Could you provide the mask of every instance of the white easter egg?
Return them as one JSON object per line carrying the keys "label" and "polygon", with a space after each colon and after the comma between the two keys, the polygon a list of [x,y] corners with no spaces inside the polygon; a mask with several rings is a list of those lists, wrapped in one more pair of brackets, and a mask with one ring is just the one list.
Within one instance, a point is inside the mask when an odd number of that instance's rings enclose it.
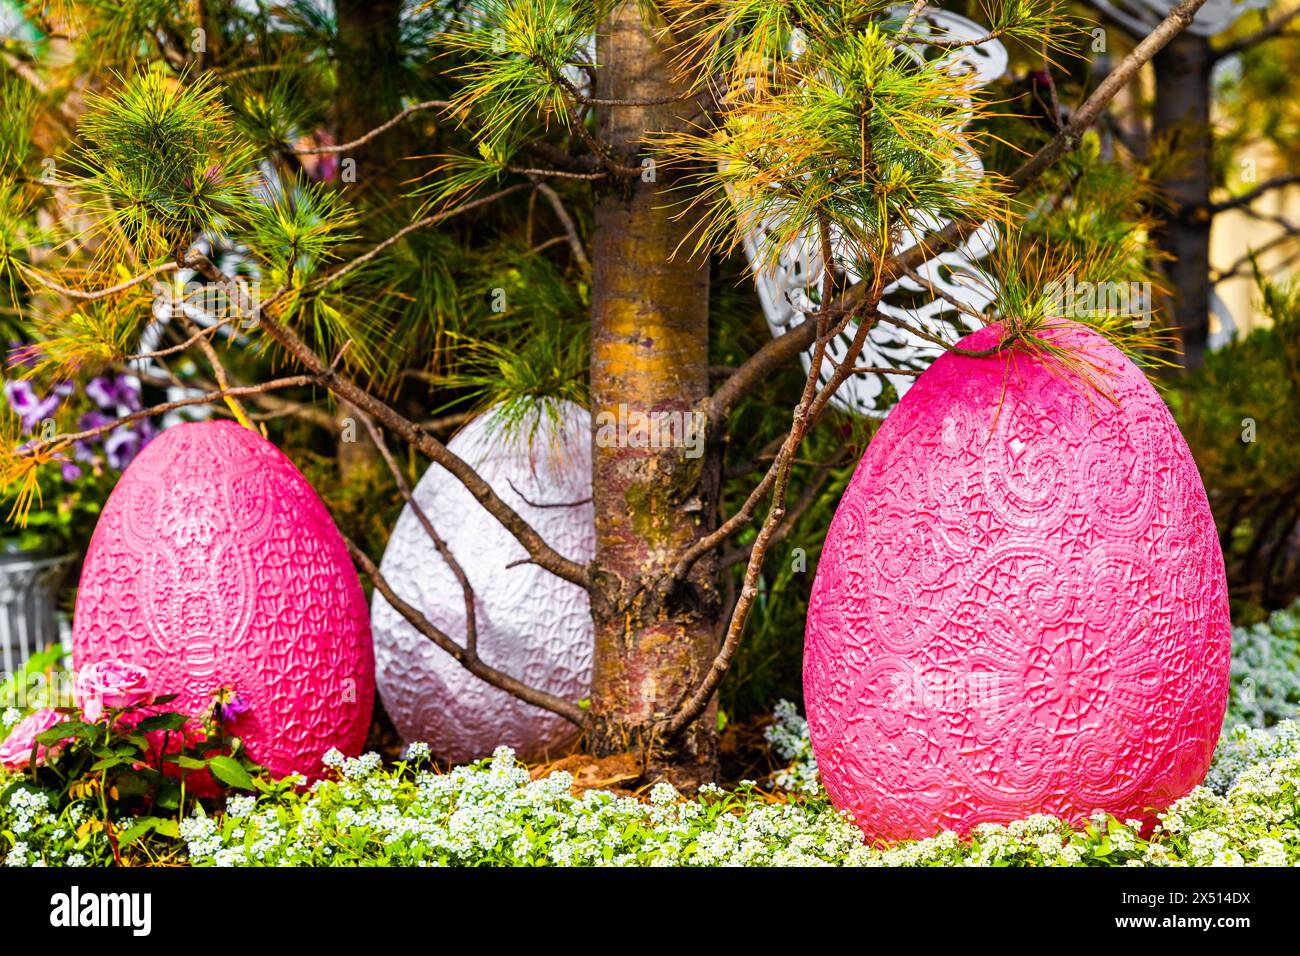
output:
{"label": "white easter egg", "polygon": [[[526,561],[526,550],[449,472],[435,463],[415,487],[414,498],[464,570],[474,590],[478,653],[486,663],[525,683],[573,701],[589,695],[594,634],[586,591]],[[371,602],[378,689],[397,730],[407,742],[426,741],[436,756],[458,762],[485,756],[500,744],[512,747],[522,756],[538,757],[572,740],[576,729],[565,719],[522,701],[476,677],[420,633],[377,592]],[[507,424],[499,405],[473,420],[447,444],[450,450],[464,460],[557,551],[576,562],[590,562],[595,552],[594,510],[591,501],[590,414],[571,401],[540,402],[527,422]],[[408,503],[396,523],[380,567],[395,593],[463,647],[467,636],[463,589]]]}

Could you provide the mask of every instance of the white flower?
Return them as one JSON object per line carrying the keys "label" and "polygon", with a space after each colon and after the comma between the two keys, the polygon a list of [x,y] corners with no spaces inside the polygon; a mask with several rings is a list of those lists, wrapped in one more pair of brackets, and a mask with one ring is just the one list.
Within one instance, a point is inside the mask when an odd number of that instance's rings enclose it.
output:
{"label": "white flower", "polygon": [[682,796],[672,784],[665,782],[659,782],[654,785],[650,792],[650,800],[652,804],[663,807],[673,804]]}
{"label": "white flower", "polygon": [[410,763],[416,763],[428,761],[431,755],[430,749],[427,743],[418,741],[410,744],[407,748],[405,756],[405,760]]}
{"label": "white flower", "polygon": [[256,806],[256,798],[248,795],[234,795],[227,798],[226,809],[227,816],[236,819],[245,817],[252,813]]}

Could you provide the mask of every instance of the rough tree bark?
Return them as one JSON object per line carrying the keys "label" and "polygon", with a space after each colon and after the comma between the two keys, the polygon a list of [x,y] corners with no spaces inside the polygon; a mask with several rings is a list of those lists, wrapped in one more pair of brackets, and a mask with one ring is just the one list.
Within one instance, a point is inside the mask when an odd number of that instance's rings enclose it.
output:
{"label": "rough tree bark", "polygon": [[[691,215],[680,216],[683,195],[662,166],[638,176],[609,176],[597,189],[594,213],[591,388],[593,419],[593,486],[597,539],[592,606],[596,632],[594,681],[587,747],[597,755],[631,751],[644,757],[649,778],[665,777],[687,787],[713,778],[716,767],[716,718],[713,708],[676,740],[662,740],[655,727],[707,669],[714,655],[720,610],[715,557],[700,561],[686,580],[665,587],[660,584],[678,554],[708,531],[714,520],[720,471],[715,448],[691,457],[680,440],[665,447],[641,447],[635,431],[638,414],[673,413],[680,424],[701,421],[708,394],[708,260],[690,253]],[[647,155],[646,130],[682,130],[699,107],[691,100],[662,103],[684,91],[675,85],[669,55],[634,1],[618,5],[600,31],[597,79],[601,141],[610,145],[614,162],[638,168]],[[601,423],[628,422],[626,443]],[[659,106],[607,105],[610,101],[659,102]]]}
{"label": "rough tree bark", "polygon": [[1156,136],[1174,134],[1181,160],[1159,185],[1170,206],[1157,238],[1161,249],[1173,257],[1163,265],[1171,293],[1170,318],[1179,331],[1184,368],[1201,367],[1208,344],[1210,300],[1210,238],[1212,218],[1208,211],[1211,187],[1210,75],[1213,61],[1209,39],[1184,32],[1176,37],[1153,58],[1156,81],[1153,131]]}
{"label": "rough tree bark", "polygon": [[[402,107],[401,87],[396,68],[402,54],[400,18],[403,0],[335,0],[338,34],[337,58],[339,79],[335,105],[337,134],[341,143],[350,143],[394,116]],[[359,190],[368,202],[381,204],[399,194],[398,185],[402,178],[401,161],[410,151],[411,139],[404,127],[363,144],[339,161],[355,161],[356,182],[339,184],[343,188]],[[340,399],[337,416],[340,438],[337,448],[337,462],[345,478],[377,466],[380,458],[354,407]]]}
{"label": "rough tree bark", "polygon": [[[402,108],[402,88],[399,65],[402,57],[401,20],[402,0],[335,0],[338,29],[338,47],[335,53],[338,64],[339,80],[336,97],[336,120],[341,143],[350,142],[389,120]],[[401,162],[411,151],[412,141],[408,127],[397,127],[383,136],[377,137],[354,150],[357,167],[357,184],[368,192],[381,197],[391,195],[386,188],[403,180]]]}

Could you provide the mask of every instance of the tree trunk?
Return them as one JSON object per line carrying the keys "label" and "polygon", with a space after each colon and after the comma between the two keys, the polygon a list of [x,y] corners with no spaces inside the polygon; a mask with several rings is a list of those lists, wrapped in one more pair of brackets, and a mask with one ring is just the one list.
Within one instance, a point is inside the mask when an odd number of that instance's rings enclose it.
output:
{"label": "tree trunk", "polygon": [[[401,55],[400,18],[403,0],[335,0],[338,34],[337,64],[340,78],[335,106],[337,132],[341,143],[353,141],[395,116],[402,108],[401,83],[397,68]],[[401,161],[410,151],[410,140],[401,126],[383,134],[339,157],[341,163],[354,162],[355,181],[343,177],[339,188],[359,191],[362,198],[350,197],[359,205],[382,205],[398,195],[402,176]],[[340,400],[336,418],[341,436],[337,448],[337,459],[343,478],[356,477],[379,464],[378,452],[358,418],[356,408]],[[341,178],[350,172],[340,168]]]}
{"label": "tree trunk", "polygon": [[1172,297],[1170,314],[1179,334],[1184,368],[1201,367],[1208,344],[1211,285],[1209,280],[1211,216],[1207,213],[1211,187],[1210,73],[1213,65],[1209,39],[1184,32],[1173,39],[1153,60],[1156,82],[1153,140],[1162,134],[1174,136],[1173,143],[1179,147],[1180,162],[1159,184],[1171,207],[1158,234],[1160,247],[1173,258],[1163,266]]}
{"label": "tree trunk", "polygon": [[[666,778],[688,788],[713,778],[716,772],[716,713],[712,708],[676,741],[659,738],[655,726],[706,671],[715,651],[719,603],[714,559],[699,561],[687,581],[667,588],[658,583],[681,551],[708,531],[714,520],[720,471],[716,447],[703,448],[703,404],[708,394],[708,256],[693,256],[688,238],[696,219],[680,213],[683,195],[663,168],[650,167],[640,175],[607,177],[598,188],[595,202],[591,382],[593,418],[593,486],[597,539],[592,610],[596,630],[595,665],[588,748],[598,755],[632,751],[645,760],[649,778]],[[680,94],[667,51],[642,18],[638,2],[624,2],[613,11],[599,34],[597,96],[609,100],[658,100]],[[601,107],[600,136],[620,163],[638,168],[649,154],[645,131],[684,129],[699,104],[685,100],[662,105]],[[648,417],[660,423],[659,433],[645,433]]]}
{"label": "tree trunk", "polygon": [[[399,65],[402,57],[400,18],[403,0],[335,0],[338,29],[338,48],[335,53],[339,68],[336,108],[337,124],[340,142],[350,142],[392,118],[402,107],[402,82]],[[350,152],[347,156],[356,161],[357,185],[373,197],[390,200],[395,194],[392,189],[405,179],[401,166],[403,158],[410,154],[411,141],[408,129],[399,125]]]}

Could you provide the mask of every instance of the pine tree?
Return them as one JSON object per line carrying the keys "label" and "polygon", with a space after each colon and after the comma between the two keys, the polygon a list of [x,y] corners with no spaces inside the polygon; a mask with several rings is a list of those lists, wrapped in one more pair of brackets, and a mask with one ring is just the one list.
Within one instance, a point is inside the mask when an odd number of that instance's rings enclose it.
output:
{"label": "pine tree", "polygon": [[[47,383],[150,360],[188,393],[137,414],[210,406],[328,463],[309,469],[347,534],[360,573],[422,633],[480,677],[577,723],[592,754],[634,753],[647,775],[696,784],[716,774],[720,686],[743,708],[745,684],[722,682],[735,667],[763,680],[764,659],[797,660],[800,603],[809,575],[782,571],[775,547],[814,548],[871,425],[831,404],[845,380],[882,371],[857,361],[873,327],[886,322],[953,349],[953,327],[917,328],[879,309],[891,287],[986,223],[998,224],[1002,248],[987,265],[996,301],[971,319],[1006,323],[1005,349],[1053,349],[1034,334],[1050,316],[1052,283],[1070,274],[1116,284],[1152,280],[1158,255],[1149,245],[1151,182],[1093,130],[1110,103],[1205,1],[1186,0],[1102,77],[1090,76],[1084,22],[1053,1],[991,0],[977,12],[990,31],[1047,78],[1054,107],[1039,118],[946,68],[942,55],[968,43],[919,30],[924,1],[900,8],[879,0],[732,0],[720,3],[517,0],[416,4],[339,2],[334,16],[307,0],[277,5],[146,3],[30,4],[27,14],[44,37],[6,60],[0,166],[0,253],[19,333],[40,347],[22,373]],[[428,462],[440,463],[522,544],[531,562],[588,590],[597,633],[591,701],[560,700],[488,665],[462,635],[442,633],[389,588],[373,560],[392,515],[374,503],[403,496]],[[525,409],[539,396],[581,399],[592,407],[597,556],[586,566],[558,553],[443,443],[450,429],[485,406]],[[758,255],[772,262],[791,241],[807,239],[826,264],[802,321],[775,339],[765,333],[739,249],[756,220],[776,223]],[[56,434],[25,443],[10,425],[2,467],[19,517],[35,506],[38,474],[88,431],[62,421]],[[670,413],[699,426],[699,449],[602,440],[600,426],[621,411]],[[1080,314],[1145,362],[1157,357],[1161,330],[1106,312]],[[172,321],[165,347],[140,348],[159,298],[190,295],[205,322]],[[359,436],[375,447],[357,466],[348,444]],[[770,642],[746,659],[747,630]],[[982,156],[985,175],[970,174],[970,153]],[[1077,355],[1046,356],[1085,371]]]}

